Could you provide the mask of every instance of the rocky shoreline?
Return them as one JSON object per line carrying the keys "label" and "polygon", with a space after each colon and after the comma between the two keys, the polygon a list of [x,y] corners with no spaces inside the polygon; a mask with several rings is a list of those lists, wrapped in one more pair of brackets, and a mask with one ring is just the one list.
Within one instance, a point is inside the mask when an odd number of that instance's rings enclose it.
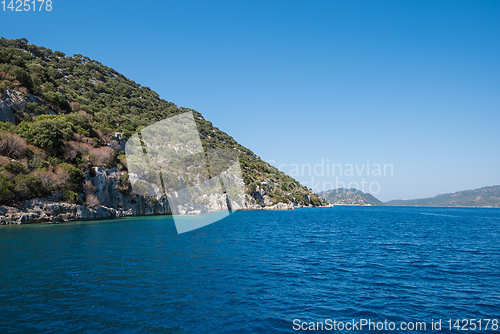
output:
{"label": "rocky shoreline", "polygon": [[[9,225],[32,224],[55,224],[76,221],[103,220],[124,217],[172,215],[171,213],[161,209],[161,206],[152,208],[144,212],[138,212],[135,209],[123,210],[100,206],[96,208],[90,208],[83,205],[45,201],[41,200],[23,201],[23,208],[4,206],[0,206],[0,225]],[[291,203],[278,203],[274,205],[263,207],[256,205],[240,209],[241,211],[264,210],[292,210],[300,208],[314,208],[314,206],[302,206],[304,205],[295,206]]]}
{"label": "rocky shoreline", "polygon": [[[59,223],[82,220],[97,220],[123,217],[142,216],[171,215],[172,212],[167,199],[159,195],[155,197],[145,197],[126,191],[120,190],[123,182],[123,177],[129,177],[126,173],[115,168],[109,169],[101,167],[94,167],[94,176],[86,175],[86,181],[91,187],[100,204],[91,206],[62,202],[57,200],[60,194],[55,193],[51,196],[24,201],[14,206],[0,205],[0,225],[43,223]],[[251,196],[246,194],[237,202],[229,201],[226,195],[209,197],[209,212],[221,211],[228,207],[223,204],[229,202],[233,208],[240,210],[292,210],[298,208],[315,207],[311,204],[305,206],[294,202],[274,204],[264,188],[258,187]]]}

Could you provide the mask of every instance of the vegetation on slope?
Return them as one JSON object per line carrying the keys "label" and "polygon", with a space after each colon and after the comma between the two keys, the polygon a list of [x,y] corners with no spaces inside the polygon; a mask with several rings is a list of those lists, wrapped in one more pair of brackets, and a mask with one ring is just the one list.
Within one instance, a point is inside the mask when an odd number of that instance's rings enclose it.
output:
{"label": "vegetation on slope", "polygon": [[[294,199],[300,204],[309,204],[308,195],[315,206],[325,202],[295,180],[262,160],[251,151],[240,145],[231,137],[206,120],[195,110],[179,107],[160,98],[158,94],[149,88],[138,84],[99,62],[78,54],[67,56],[61,52],[29,44],[26,39],[9,40],[2,38],[0,42],[0,103],[7,100],[14,101],[14,123],[0,121],[0,202],[4,203],[50,195],[56,200],[92,204],[96,201],[86,187],[85,177],[92,176],[94,165],[126,171],[126,161],[119,133],[126,139],[143,128],[160,120],[188,111],[193,111],[204,149],[217,148],[234,149],[238,151],[244,178],[250,195],[263,181],[273,185],[270,195],[276,202],[287,202]],[[120,186],[120,191],[130,191],[130,185],[126,176]]]}
{"label": "vegetation on slope", "polygon": [[500,207],[500,185],[496,185],[477,189],[460,191],[453,193],[441,194],[431,198],[426,198],[407,200],[393,200],[385,203],[386,205],[395,206],[427,206],[450,207]]}
{"label": "vegetation on slope", "polygon": [[332,190],[324,191],[317,194],[329,202],[336,205],[361,205],[380,206],[385,204],[379,200],[372,195],[353,188],[350,189],[341,188]]}

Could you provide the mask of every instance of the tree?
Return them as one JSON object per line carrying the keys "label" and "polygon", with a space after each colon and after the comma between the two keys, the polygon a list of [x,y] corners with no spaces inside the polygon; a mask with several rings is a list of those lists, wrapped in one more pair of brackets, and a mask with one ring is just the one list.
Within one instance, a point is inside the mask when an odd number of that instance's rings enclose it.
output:
{"label": "tree", "polygon": [[257,185],[256,183],[252,182],[252,184],[251,182],[247,188],[247,194],[251,195],[256,191]]}
{"label": "tree", "polygon": [[5,166],[5,169],[11,173],[16,175],[21,174],[27,174],[29,173],[29,169],[21,163],[17,161],[13,161],[11,162]]}
{"label": "tree", "polygon": [[26,109],[31,112],[37,114],[44,114],[48,111],[48,107],[47,106],[39,105],[38,103],[34,102],[28,102],[26,105]]}
{"label": "tree", "polygon": [[28,165],[32,170],[42,169],[46,168],[50,166],[50,163],[37,156],[33,157],[29,160]]}
{"label": "tree", "polygon": [[54,51],[53,55],[57,57],[65,57],[65,54],[63,52],[59,51]]}
{"label": "tree", "polygon": [[15,191],[18,196],[22,198],[32,198],[41,195],[42,185],[41,181],[36,174],[31,173],[27,175],[20,174],[16,177],[15,182]]}
{"label": "tree", "polygon": [[49,120],[43,120],[45,121],[35,122],[31,129],[31,137],[34,144],[39,147],[44,149],[55,148],[62,146],[62,141],[64,137],[62,132],[57,126],[56,122]]}
{"label": "tree", "polygon": [[0,173],[0,201],[2,201],[6,199],[12,194],[12,190],[14,189],[14,184],[10,181],[8,177],[2,173]]}
{"label": "tree", "polygon": [[63,199],[68,202],[73,203],[80,203],[80,199],[77,193],[74,192],[70,190],[64,190],[63,193]]}
{"label": "tree", "polygon": [[65,121],[76,126],[74,127],[79,126],[88,131],[92,130],[92,126],[87,117],[86,118],[83,114],[75,113],[71,113],[64,116]]}
{"label": "tree", "polygon": [[63,187],[69,190],[76,192],[82,192],[85,178],[85,174],[79,169],[67,163],[63,163],[58,165],[56,169],[56,173],[60,180],[64,180]]}

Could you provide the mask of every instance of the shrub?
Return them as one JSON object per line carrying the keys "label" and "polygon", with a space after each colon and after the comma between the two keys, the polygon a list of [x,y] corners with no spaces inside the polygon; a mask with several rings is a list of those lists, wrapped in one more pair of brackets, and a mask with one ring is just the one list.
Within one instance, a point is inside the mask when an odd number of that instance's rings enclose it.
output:
{"label": "shrub", "polygon": [[36,122],[31,126],[30,136],[29,136],[35,146],[45,149],[61,147],[63,138],[65,137],[55,122],[50,120]]}
{"label": "shrub", "polygon": [[75,129],[77,133],[81,136],[85,137],[89,137],[90,135],[90,131],[86,130],[80,126],[76,126]]}
{"label": "shrub", "polygon": [[13,123],[5,121],[0,121],[0,130],[4,130],[2,131],[0,131],[0,138],[2,137],[3,131],[5,131],[9,133],[16,133],[17,131],[16,127]]}
{"label": "shrub", "polygon": [[35,170],[38,169],[42,169],[46,168],[50,166],[50,163],[46,161],[45,161],[39,157],[35,157],[30,160],[29,159],[28,165],[31,169]]}
{"label": "shrub", "polygon": [[93,165],[92,164],[89,168],[89,175],[90,177],[94,177],[96,176],[96,172]]}
{"label": "shrub", "polygon": [[41,170],[33,173],[40,181],[41,188],[40,190],[40,194],[43,195],[48,195],[53,191],[57,189],[61,184],[59,179],[56,174],[50,171],[48,171]]}
{"label": "shrub", "polygon": [[36,114],[46,114],[47,110],[48,112],[48,107],[46,106],[40,105],[35,102],[28,102],[26,105],[26,110]]}
{"label": "shrub", "polygon": [[57,57],[65,57],[65,54],[63,52],[59,51],[54,51],[53,55]]}
{"label": "shrub", "polygon": [[15,180],[15,190],[16,194],[22,198],[32,198],[41,195],[42,185],[40,178],[36,174],[31,173],[27,175],[22,174],[18,175]]}
{"label": "shrub", "polygon": [[14,185],[6,175],[2,173],[0,173],[0,201],[2,201],[10,197],[14,188]]}
{"label": "shrub", "polygon": [[11,162],[5,166],[5,169],[13,174],[17,175],[20,174],[28,174],[29,172],[28,168],[21,163],[16,161],[12,161],[14,162]]}
{"label": "shrub", "polygon": [[251,195],[256,191],[257,185],[257,184],[253,182],[249,184],[247,188],[247,194],[250,195]]}
{"label": "shrub", "polygon": [[299,194],[295,194],[292,196],[296,199],[297,203],[303,203],[304,201],[303,197]]}
{"label": "shrub", "polygon": [[51,166],[55,168],[58,164],[61,161],[55,157],[49,156],[48,158],[47,156],[47,161]]}
{"label": "shrub", "polygon": [[43,92],[42,97],[48,102],[61,108],[62,109],[67,110],[71,109],[65,97],[61,94],[50,90],[47,90]]}
{"label": "shrub", "polygon": [[76,192],[83,192],[83,186],[85,175],[81,170],[73,166],[66,163],[63,163],[58,165],[56,169],[56,173],[61,181],[64,180],[62,185],[65,189],[70,190]]}
{"label": "shrub", "polygon": [[80,199],[77,193],[67,189],[63,191],[63,200],[68,202],[76,204],[80,203]]}
{"label": "shrub", "polygon": [[100,204],[99,198],[95,195],[94,194],[90,194],[86,196],[86,201],[85,205],[89,207],[94,208],[98,207]]}
{"label": "shrub", "polygon": [[102,146],[102,141],[99,139],[95,137],[91,138],[93,139],[93,145],[94,147],[98,147]]}
{"label": "shrub", "polygon": [[26,141],[18,135],[10,133],[2,132],[4,133],[0,133],[0,153],[14,159],[20,158],[20,157],[24,156],[25,152],[27,148]]}
{"label": "shrub", "polygon": [[88,119],[82,114],[76,113],[72,113],[64,116],[65,120],[69,123],[76,127],[80,127],[87,131],[91,131],[92,127]]}
{"label": "shrub", "polygon": [[70,140],[68,143],[65,147],[65,149],[73,150],[76,151],[80,151],[84,153],[86,153],[90,150],[92,149],[92,145],[91,145],[87,143]]}
{"label": "shrub", "polygon": [[69,174],[67,170],[61,167],[62,164],[58,164],[55,169],[55,173],[57,176],[61,185],[63,185],[67,183],[69,178]]}
{"label": "shrub", "polygon": [[[105,146],[107,147],[97,148],[93,148],[88,151],[89,153],[89,158],[90,162],[94,165],[101,166],[109,166],[113,164],[114,160],[114,151],[112,148]],[[112,167],[108,167],[108,168],[112,168],[113,166]]]}
{"label": "shrub", "polygon": [[126,193],[130,192],[131,188],[131,185],[128,174],[126,173],[125,173],[120,176],[120,181],[119,185],[116,186],[117,190],[118,190],[121,192]]}

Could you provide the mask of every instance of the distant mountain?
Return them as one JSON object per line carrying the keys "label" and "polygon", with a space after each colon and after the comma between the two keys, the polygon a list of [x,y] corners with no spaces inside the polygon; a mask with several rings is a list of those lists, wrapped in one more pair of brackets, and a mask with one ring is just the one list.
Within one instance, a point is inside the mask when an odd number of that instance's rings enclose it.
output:
{"label": "distant mountain", "polygon": [[341,188],[332,190],[320,192],[318,195],[334,205],[357,205],[378,206],[385,204],[379,200],[369,193],[365,193],[356,189],[352,188],[350,189]]}
{"label": "distant mountain", "polygon": [[434,197],[409,200],[393,200],[385,203],[385,205],[392,206],[433,206],[456,207],[461,207],[465,206],[470,207],[500,207],[500,185],[496,185],[472,190],[468,190],[445,194],[441,194]]}

